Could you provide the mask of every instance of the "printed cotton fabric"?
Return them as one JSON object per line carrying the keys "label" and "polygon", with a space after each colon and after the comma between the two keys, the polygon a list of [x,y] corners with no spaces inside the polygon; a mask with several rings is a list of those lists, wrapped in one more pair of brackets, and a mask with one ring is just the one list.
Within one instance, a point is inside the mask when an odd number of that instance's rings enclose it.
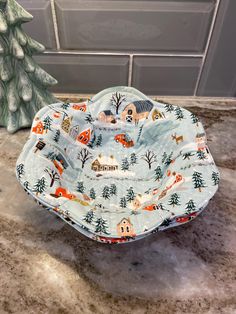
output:
{"label": "printed cotton fabric", "polygon": [[42,205],[59,216],[85,235],[100,242],[119,243],[132,241],[163,229],[191,221],[203,210],[218,188],[219,174],[206,143],[206,135],[202,125],[194,114],[180,107],[171,104],[154,101],[135,89],[127,87],[114,87],[100,92],[90,100],[80,103],[57,103],[43,108],[36,114],[32,126],[30,136],[17,162],[16,171],[17,177],[24,189]]}

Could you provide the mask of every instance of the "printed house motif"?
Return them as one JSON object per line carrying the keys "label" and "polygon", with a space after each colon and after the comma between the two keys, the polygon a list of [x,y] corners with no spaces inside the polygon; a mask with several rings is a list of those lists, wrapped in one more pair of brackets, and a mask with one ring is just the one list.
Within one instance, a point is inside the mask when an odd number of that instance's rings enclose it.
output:
{"label": "printed house motif", "polygon": [[134,102],[129,104],[126,106],[121,114],[121,120],[124,121],[132,123],[134,122],[138,124],[139,120],[148,118],[148,116],[153,107],[153,105],[151,101],[147,100],[141,100],[139,101],[134,101]]}
{"label": "printed house motif", "polygon": [[116,123],[116,120],[112,112],[110,111],[112,110],[105,110],[101,112],[100,112],[98,116],[98,120],[102,122],[111,123]]}
{"label": "printed house motif", "polygon": [[79,125],[74,125],[76,126],[71,127],[69,133],[70,137],[72,137],[75,141],[79,133]]}
{"label": "printed house motif", "polygon": [[131,237],[135,236],[135,232],[134,231],[133,225],[130,220],[130,218],[123,218],[117,225],[117,232],[120,237]]}
{"label": "printed house motif", "polygon": [[62,122],[61,126],[62,130],[63,130],[67,133],[69,133],[70,128],[72,120],[72,117],[65,117]]}
{"label": "printed house motif", "polygon": [[118,163],[114,157],[114,156],[111,155],[110,157],[102,156],[101,154],[92,162],[91,169],[95,171],[113,171],[118,170]]}
{"label": "printed house motif", "polygon": [[196,136],[197,149],[200,150],[205,150],[206,146],[206,137],[205,133],[197,133]]}
{"label": "printed house motif", "polygon": [[162,119],[166,117],[165,116],[164,113],[156,109],[155,109],[152,114],[152,120],[154,121],[158,119]]}

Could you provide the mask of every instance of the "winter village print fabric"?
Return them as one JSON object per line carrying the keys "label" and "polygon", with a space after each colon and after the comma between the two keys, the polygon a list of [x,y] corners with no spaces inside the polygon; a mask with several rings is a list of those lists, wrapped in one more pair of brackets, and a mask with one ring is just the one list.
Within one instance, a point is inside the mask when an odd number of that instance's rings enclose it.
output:
{"label": "winter village print fabric", "polygon": [[191,221],[203,210],[218,188],[219,174],[206,143],[206,135],[202,125],[194,114],[180,107],[151,100],[139,91],[129,87],[114,87],[100,92],[91,99],[82,103],[57,103],[43,108],[35,116],[29,138],[17,162],[16,175],[24,189],[46,208],[55,213],[83,234],[97,241],[108,243],[120,243],[133,241],[160,230]]}

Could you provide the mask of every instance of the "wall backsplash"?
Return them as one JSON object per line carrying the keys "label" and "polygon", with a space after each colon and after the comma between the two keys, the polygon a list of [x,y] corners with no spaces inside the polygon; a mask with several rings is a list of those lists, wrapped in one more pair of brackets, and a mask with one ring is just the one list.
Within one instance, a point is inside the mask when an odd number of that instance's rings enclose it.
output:
{"label": "wall backsplash", "polygon": [[234,97],[236,93],[236,42],[234,38],[234,34],[236,15],[236,0],[212,0],[140,1],[126,0],[122,1],[78,0],[19,0],[18,2],[34,16],[34,20],[24,26],[27,32],[46,46],[46,50],[44,54],[36,58],[40,65],[53,75],[60,83],[51,90],[57,93],[95,93],[104,88],[117,85],[126,85],[133,86],[150,95],[218,96],[227,97]]}

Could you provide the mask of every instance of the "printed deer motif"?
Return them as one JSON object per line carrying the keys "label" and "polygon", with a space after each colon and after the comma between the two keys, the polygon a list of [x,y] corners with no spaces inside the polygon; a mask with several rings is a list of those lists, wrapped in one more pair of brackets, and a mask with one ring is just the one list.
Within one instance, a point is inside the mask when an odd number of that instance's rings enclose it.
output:
{"label": "printed deer motif", "polygon": [[177,145],[178,144],[180,143],[178,142],[183,142],[183,135],[177,136],[176,133],[173,135],[172,136],[172,140],[175,140]]}

